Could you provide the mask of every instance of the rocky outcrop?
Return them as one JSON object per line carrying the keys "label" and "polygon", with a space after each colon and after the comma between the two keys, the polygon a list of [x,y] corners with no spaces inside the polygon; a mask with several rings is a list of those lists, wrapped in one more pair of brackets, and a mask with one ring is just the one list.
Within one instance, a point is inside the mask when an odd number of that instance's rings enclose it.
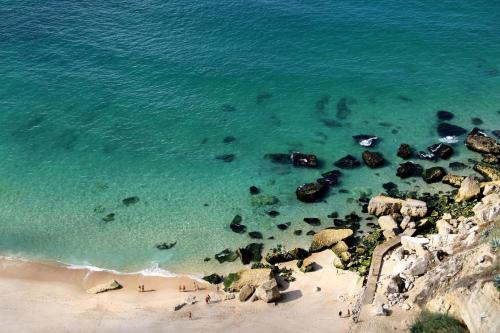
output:
{"label": "rocky outcrop", "polygon": [[313,239],[310,247],[309,252],[317,252],[322,250],[326,248],[330,248],[337,243],[352,236],[354,231],[350,229],[326,229],[320,231],[313,236]]}
{"label": "rocky outcrop", "polygon": [[436,144],[432,145],[427,148],[432,154],[442,159],[449,159],[452,155],[454,152],[453,148],[451,146],[441,143],[440,144]]}
{"label": "rocky outcrop", "polygon": [[210,283],[211,284],[218,284],[222,282],[222,277],[219,275],[215,273],[208,275],[203,277],[202,279]]}
{"label": "rocky outcrop", "polygon": [[388,215],[379,217],[378,222],[379,225],[382,230],[383,234],[386,239],[390,239],[396,236],[400,231],[398,225],[391,215]]}
{"label": "rocky outcrop", "polygon": [[251,285],[246,285],[242,287],[239,293],[238,297],[240,301],[240,302],[244,302],[248,300],[254,293],[255,291],[255,287]]}
{"label": "rocky outcrop", "polygon": [[359,167],[361,164],[354,156],[350,155],[346,155],[346,156],[334,162],[334,166],[344,169],[351,169]]}
{"label": "rocky outcrop", "polygon": [[493,222],[500,217],[500,196],[497,194],[490,194],[485,196],[481,201],[474,206],[473,210],[475,214],[476,219],[479,224],[485,224]]}
{"label": "rocky outcrop", "polygon": [[500,179],[500,171],[499,169],[485,163],[478,163],[474,165],[473,169],[485,177],[492,181],[499,181]]}
{"label": "rocky outcrop", "polygon": [[402,179],[410,177],[416,177],[421,176],[421,175],[423,171],[423,167],[421,165],[414,163],[410,162],[406,162],[401,164],[400,164],[398,168],[397,169],[396,175]]}
{"label": "rocky outcrop", "polygon": [[296,190],[296,196],[298,200],[308,203],[315,202],[323,198],[326,193],[328,189],[327,185],[323,183],[319,183],[307,183],[300,186]]}
{"label": "rocky outcrop", "polygon": [[295,152],[291,154],[292,165],[297,166],[302,166],[307,167],[314,168],[318,167],[318,160],[316,156],[312,154],[304,154],[299,152]]}
{"label": "rocky outcrop", "polygon": [[442,183],[450,185],[454,187],[458,188],[460,187],[462,182],[465,178],[465,176],[454,175],[452,174],[448,174],[442,178]]}
{"label": "rocky outcrop", "polygon": [[369,214],[378,216],[394,214],[395,213],[399,213],[404,202],[403,200],[380,195],[374,197],[370,199],[368,206],[368,212]]}
{"label": "rocky outcrop", "polygon": [[495,155],[500,155],[500,145],[495,138],[489,136],[484,132],[478,128],[474,128],[468,135],[465,142],[467,147],[471,150],[482,153],[485,153]]}
{"label": "rocky outcrop", "polygon": [[273,278],[261,284],[255,291],[255,295],[256,299],[258,299],[262,300],[267,303],[279,301],[281,295],[280,294],[276,280]]}
{"label": "rocky outcrop", "polygon": [[376,168],[381,167],[384,165],[385,161],[383,155],[377,152],[365,151],[362,154],[362,158],[366,165],[371,168]]}
{"label": "rocky outcrop", "polygon": [[408,199],[403,202],[400,212],[400,213],[405,216],[416,217],[423,217],[427,215],[427,206],[426,202],[420,200],[412,199]]}
{"label": "rocky outcrop", "polygon": [[271,269],[267,268],[260,268],[256,269],[251,269],[241,270],[238,274],[238,279],[232,283],[229,289],[233,291],[240,291],[243,287],[247,285],[252,286],[256,288],[265,282],[272,278],[272,273]]}
{"label": "rocky outcrop", "polygon": [[120,289],[123,287],[115,280],[108,281],[110,282],[97,285],[87,290],[86,292],[90,294],[96,294],[105,292],[118,289]]}
{"label": "rocky outcrop", "polygon": [[466,177],[462,182],[457,194],[455,201],[458,202],[468,201],[477,197],[481,192],[480,184],[478,180],[476,178],[472,177]]}
{"label": "rocky outcrop", "polygon": [[411,147],[407,144],[404,144],[404,143],[400,145],[397,152],[397,156],[403,159],[408,159],[412,157],[412,151]]}
{"label": "rocky outcrop", "polygon": [[316,264],[314,261],[312,261],[305,259],[307,260],[304,260],[300,268],[300,271],[304,273],[310,272],[314,271]]}
{"label": "rocky outcrop", "polygon": [[428,183],[433,183],[441,181],[446,174],[446,170],[444,168],[440,167],[432,167],[428,169],[427,169],[422,173],[422,177],[425,182]]}

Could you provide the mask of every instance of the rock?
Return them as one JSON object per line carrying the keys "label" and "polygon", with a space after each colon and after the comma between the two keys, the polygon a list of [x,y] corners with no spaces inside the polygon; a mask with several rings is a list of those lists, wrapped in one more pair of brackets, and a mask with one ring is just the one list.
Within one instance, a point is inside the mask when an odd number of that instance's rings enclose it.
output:
{"label": "rock", "polygon": [[435,162],[438,160],[438,157],[435,155],[434,154],[423,151],[420,151],[416,153],[416,157],[423,160],[427,160]]}
{"label": "rock", "polygon": [[401,178],[406,178],[410,177],[419,176],[421,175],[423,171],[423,167],[421,165],[414,163],[410,162],[406,162],[399,165],[396,175]]}
{"label": "rock", "polygon": [[279,245],[277,247],[272,249],[265,255],[265,259],[269,264],[273,265],[279,263],[291,261],[295,259],[296,259],[292,254],[283,247]]}
{"label": "rock", "polygon": [[403,204],[403,200],[380,195],[374,197],[370,199],[368,206],[368,212],[369,214],[378,216],[394,214],[395,213],[399,213]]}
{"label": "rock", "polygon": [[280,230],[284,230],[288,229],[288,227],[292,224],[289,222],[285,223],[276,225],[278,226],[276,227]]}
{"label": "rock", "polygon": [[390,279],[390,280],[387,287],[387,292],[391,294],[396,293],[401,293],[405,291],[405,281],[399,274],[394,276]]}
{"label": "rock", "polygon": [[271,154],[266,154],[265,153],[264,158],[268,159],[272,162],[278,164],[291,164],[292,162],[291,156],[290,154],[274,153],[269,153]]}
{"label": "rock", "polygon": [[215,259],[220,263],[227,262],[231,262],[235,261],[238,257],[238,254],[235,252],[227,248],[226,249],[215,255]]}
{"label": "rock", "polygon": [[237,157],[233,154],[223,154],[221,155],[217,155],[215,158],[218,160],[220,160],[227,163],[231,162]]}
{"label": "rock", "polygon": [[255,287],[251,285],[246,285],[241,288],[238,296],[240,301],[240,302],[244,302],[248,300],[254,293],[255,291]]}
{"label": "rock", "polygon": [[424,275],[427,271],[429,267],[430,263],[426,256],[422,257],[420,257],[416,259],[413,263],[411,267],[408,271],[409,274],[415,276],[419,276]]}
{"label": "rock", "polygon": [[334,162],[334,166],[344,169],[351,169],[359,167],[361,164],[356,158],[351,155],[346,155],[346,156]]}
{"label": "rock", "polygon": [[427,169],[422,173],[422,177],[425,182],[429,184],[441,181],[446,174],[446,170],[444,168],[440,167],[432,167],[428,169]]}
{"label": "rock", "polygon": [[237,140],[236,139],[236,138],[232,136],[227,136],[223,138],[223,143],[231,143]]}
{"label": "rock", "polygon": [[480,184],[485,187],[483,187],[483,195],[486,196],[490,194],[500,194],[500,181],[495,181],[497,182],[491,182]]}
{"label": "rock", "polygon": [[345,268],[345,267],[341,259],[336,255],[334,255],[333,264],[335,268],[344,270]]}
{"label": "rock", "polygon": [[484,154],[482,160],[482,162],[490,164],[498,164],[499,162],[499,161],[498,157],[491,154]]}
{"label": "rock", "polygon": [[294,230],[294,235],[299,236],[302,234],[302,230]]}
{"label": "rock", "polygon": [[176,244],[178,242],[174,241],[176,242],[166,243],[157,244],[155,247],[160,250],[167,250],[173,248]]}
{"label": "rock", "polygon": [[450,174],[448,174],[442,178],[442,183],[450,185],[454,187],[460,187],[462,182],[466,177],[465,176],[461,176]]}
{"label": "rock", "polygon": [[297,199],[303,202],[309,203],[317,201],[323,198],[326,193],[328,188],[325,184],[315,183],[307,183],[298,187],[296,191],[296,195]]}
{"label": "rock", "polygon": [[403,202],[400,212],[403,216],[418,217],[423,217],[427,215],[427,206],[426,202],[419,200],[412,199],[408,199]]}
{"label": "rock", "polygon": [[479,225],[490,223],[494,222],[500,215],[500,200],[498,195],[492,194],[488,194],[490,195],[484,197],[481,202],[475,205],[473,209],[477,221]]}
{"label": "rock", "polygon": [[270,206],[275,205],[279,203],[279,199],[276,197],[272,195],[265,195],[259,194],[261,195],[255,195],[251,197],[251,204],[254,206],[259,206],[257,207],[264,206]]}
{"label": "rock", "polygon": [[483,122],[480,118],[476,117],[472,117],[474,118],[471,118],[471,122],[473,125],[478,126],[482,124],[483,124]]}
{"label": "rock", "polygon": [[386,231],[392,231],[393,234],[392,237],[399,233],[399,229],[398,225],[394,219],[389,215],[385,215],[387,216],[382,216],[378,218],[378,223],[383,232]]}
{"label": "rock", "polygon": [[436,227],[438,230],[438,234],[442,235],[449,234],[453,232],[453,227],[445,220],[441,219],[436,222]]}
{"label": "rock", "polygon": [[288,253],[292,258],[298,260],[307,258],[309,256],[309,252],[306,250],[302,248],[296,248],[289,250]]}
{"label": "rock", "polygon": [[478,197],[481,192],[480,184],[479,182],[476,178],[472,177],[466,177],[462,182],[457,194],[455,201],[458,202],[468,201]]}
{"label": "rock", "polygon": [[303,221],[310,225],[314,226],[318,226],[322,223],[321,222],[319,218],[304,218]]}
{"label": "rock", "polygon": [[378,141],[379,138],[377,136],[371,135],[356,135],[352,137],[358,144],[364,147],[371,147],[375,145]]}
{"label": "rock", "polygon": [[276,280],[273,278],[270,280],[265,282],[256,289],[255,294],[258,299],[262,300],[267,303],[274,302],[278,301],[280,298],[280,294]]}
{"label": "rock", "polygon": [[279,212],[275,210],[270,210],[272,211],[267,212],[267,216],[268,215],[273,218],[274,218],[280,215],[280,213]]}
{"label": "rock", "polygon": [[245,233],[247,229],[247,228],[245,225],[241,224],[242,218],[240,215],[235,215],[235,216],[230,224],[230,228],[233,232],[238,233]]}
{"label": "rock", "polygon": [[500,180],[500,171],[499,169],[489,165],[485,163],[478,163],[474,165],[473,169],[481,174],[485,177],[492,181],[496,181]]}
{"label": "rock", "polygon": [[185,302],[177,304],[174,306],[174,311],[177,311],[183,308],[186,304]]}
{"label": "rock", "polygon": [[202,279],[210,283],[211,284],[220,284],[222,281],[222,277],[219,275],[215,273],[208,275],[203,277]]}
{"label": "rock", "polygon": [[403,249],[409,252],[414,252],[418,254],[416,255],[425,255],[426,251],[425,246],[431,241],[427,238],[413,237],[405,235],[401,237],[401,242]]}
{"label": "rock", "polygon": [[465,142],[467,147],[471,150],[478,152],[496,155],[500,155],[500,145],[495,138],[489,136],[484,132],[478,128],[474,128],[468,135]]}
{"label": "rock", "polygon": [[406,216],[408,215],[404,216],[402,221],[400,225],[401,229],[406,229],[408,225],[411,221],[411,220],[410,216]]}
{"label": "rock", "polygon": [[467,133],[467,130],[463,128],[449,123],[443,122],[442,122],[438,124],[437,129],[438,134],[440,137],[453,136],[459,136]]}
{"label": "rock", "polygon": [[139,197],[135,196],[131,196],[133,197],[128,197],[122,200],[122,202],[125,206],[129,206],[135,204],[139,202]]}
{"label": "rock", "polygon": [[454,234],[430,234],[429,237],[429,244],[426,246],[432,251],[436,251],[441,250],[451,255],[455,253],[456,249],[460,247],[462,241],[460,235]]}
{"label": "rock", "polygon": [[252,195],[256,195],[260,193],[260,192],[259,188],[255,186],[251,186],[249,189],[250,194]]}
{"label": "rock", "polygon": [[247,269],[239,271],[237,275],[239,277],[230,285],[230,290],[235,291],[239,291],[246,285],[250,285],[256,288],[265,282],[270,280],[272,277],[272,270],[269,268],[258,268],[256,269]]}
{"label": "rock", "polygon": [[450,112],[445,110],[438,110],[436,116],[437,114],[437,118],[442,121],[448,121],[452,119],[453,119],[454,115]]}
{"label": "rock", "polygon": [[378,316],[388,316],[389,314],[389,310],[383,305],[385,304],[381,304],[381,305],[376,307],[375,315]]}
{"label": "rock", "polygon": [[262,260],[262,256],[263,244],[261,243],[250,243],[244,248],[240,248],[236,251],[241,260],[244,265],[248,264],[251,262],[259,262]]}
{"label": "rock", "polygon": [[382,233],[385,239],[388,240],[392,239],[392,238],[396,237],[397,233],[393,230],[384,230]]}
{"label": "rock", "polygon": [[318,161],[316,156],[311,154],[304,154],[299,152],[295,152],[291,154],[292,165],[297,166],[302,166],[307,167],[314,168],[318,167]]}
{"label": "rock", "polygon": [[226,295],[225,293],[224,300],[225,301],[226,301],[230,300],[235,299],[235,294],[233,293],[227,293]]}
{"label": "rock", "polygon": [[96,294],[105,292],[118,289],[120,289],[123,287],[115,280],[108,281],[110,282],[97,285],[87,290],[86,292],[90,294]]}
{"label": "rock", "polygon": [[342,240],[346,239],[353,235],[353,230],[349,229],[324,229],[315,234],[313,237],[309,252],[315,252],[320,251],[326,248],[328,248],[334,245],[338,242]]}
{"label": "rock", "polygon": [[261,232],[255,231],[253,231],[248,233],[249,237],[253,239],[263,239],[263,236]]}
{"label": "rock", "polygon": [[431,153],[438,157],[442,159],[449,159],[454,152],[453,148],[451,146],[441,143],[440,144],[436,144],[432,145],[427,148]]}
{"label": "rock", "polygon": [[463,163],[459,162],[452,162],[450,163],[449,164],[449,168],[454,171],[459,171],[467,168],[467,165]]}
{"label": "rock", "polygon": [[307,232],[306,235],[311,236],[317,233],[313,230],[311,230]]}
{"label": "rock", "polygon": [[341,174],[341,172],[337,170],[333,170],[322,174],[322,178],[317,179],[317,182],[323,184],[330,186],[335,186],[338,182],[338,178]]}
{"label": "rock", "polygon": [[332,251],[338,256],[340,257],[343,252],[347,252],[349,248],[345,242],[344,241],[340,241],[332,247]]}
{"label": "rock", "polygon": [[102,221],[106,222],[110,222],[114,221],[115,217],[115,213],[110,213],[108,214],[104,217],[103,217]]}
{"label": "rock", "polygon": [[412,157],[413,154],[410,145],[404,143],[400,145],[397,152],[397,156],[404,159],[408,159]]}
{"label": "rock", "polygon": [[301,267],[300,266],[300,271],[304,273],[311,272],[315,270],[315,266],[316,264],[314,261],[304,260]]}
{"label": "rock", "polygon": [[363,151],[362,156],[363,160],[368,167],[372,168],[376,168],[381,167],[384,165],[385,161],[382,154],[381,154],[377,152]]}
{"label": "rock", "polygon": [[495,137],[500,138],[500,130],[493,130],[492,133]]}

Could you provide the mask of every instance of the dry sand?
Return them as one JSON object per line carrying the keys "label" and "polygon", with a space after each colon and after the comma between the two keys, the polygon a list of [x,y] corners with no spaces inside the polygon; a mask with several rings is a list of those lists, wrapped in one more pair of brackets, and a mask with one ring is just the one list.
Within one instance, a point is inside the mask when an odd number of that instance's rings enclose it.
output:
{"label": "dry sand", "polygon": [[[350,322],[350,318],[339,318],[338,312],[351,308],[361,290],[361,279],[354,273],[335,269],[332,264],[333,256],[332,251],[324,251],[311,257],[320,267],[317,271],[304,274],[297,270],[293,275],[298,279],[282,290],[282,299],[277,305],[260,302],[242,303],[236,299],[224,301],[224,291],[217,292],[216,287],[202,282],[197,282],[202,290],[192,291],[195,280],[187,277],[147,277],[140,275],[118,275],[107,272],[93,272],[83,269],[70,269],[52,264],[36,263],[14,260],[0,259],[0,332],[200,332],[256,332],[260,330],[270,332],[346,332]],[[125,288],[96,295],[86,294],[85,289],[116,278]],[[198,303],[184,307],[177,312],[172,309],[190,295],[196,296]],[[211,295],[214,304],[205,304],[204,299],[207,294]],[[147,292],[138,293],[137,286],[144,284]],[[179,285],[185,285],[190,292],[178,292]],[[294,261],[286,265],[293,268]],[[187,318],[190,311],[192,319]],[[317,292],[316,287],[322,288]]]}

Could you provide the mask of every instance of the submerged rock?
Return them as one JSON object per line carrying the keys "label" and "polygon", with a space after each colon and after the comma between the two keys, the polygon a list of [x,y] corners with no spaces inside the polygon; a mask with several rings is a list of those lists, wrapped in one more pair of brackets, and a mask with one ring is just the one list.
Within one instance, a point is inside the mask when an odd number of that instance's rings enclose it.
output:
{"label": "submerged rock", "polygon": [[291,222],[286,222],[288,223],[279,224],[278,223],[277,228],[281,230],[285,230],[288,229],[288,228],[291,224]]}
{"label": "submerged rock", "polygon": [[167,250],[173,248],[177,243],[177,241],[169,243],[161,243],[156,245],[155,247],[160,250]]}
{"label": "submerged rock", "polygon": [[449,164],[449,168],[454,171],[459,171],[467,168],[467,165],[463,163],[459,162],[452,162],[450,163]]}
{"label": "submerged rock", "polygon": [[260,193],[260,189],[255,186],[251,186],[249,189],[250,194],[252,195],[256,195]]}
{"label": "submerged rock", "polygon": [[500,171],[499,169],[484,163],[481,162],[474,165],[473,169],[484,176],[485,177],[492,181],[495,181],[500,180]]}
{"label": "submerged rock", "polygon": [[106,222],[110,222],[114,221],[115,217],[115,213],[111,213],[107,214],[107,215],[103,217],[102,221]]}
{"label": "submerged rock", "polygon": [[267,212],[267,215],[273,218],[274,218],[280,215],[280,213],[279,212],[275,210],[270,210],[272,211]]}
{"label": "submerged rock", "polygon": [[441,143],[440,144],[436,144],[432,145],[427,148],[431,153],[438,157],[442,159],[449,159],[454,152],[453,148],[451,146]]}
{"label": "submerged rock", "polygon": [[215,158],[224,162],[232,162],[235,158],[236,156],[233,154],[224,154],[220,155],[217,155]]}
{"label": "submerged rock", "polygon": [[234,251],[231,250],[227,248],[226,249],[218,253],[214,256],[216,260],[220,263],[228,262],[232,262],[236,260],[238,258],[238,254]]}
{"label": "submerged rock", "polygon": [[400,145],[397,152],[397,156],[404,159],[408,159],[412,157],[413,154],[410,145],[404,143]]}
{"label": "submerged rock", "polygon": [[318,161],[316,156],[312,154],[304,154],[299,152],[295,152],[291,154],[292,165],[297,166],[301,166],[314,168],[318,167]]}
{"label": "submerged rock", "polygon": [[340,119],[345,119],[351,112],[351,110],[348,105],[348,101],[346,97],[344,97],[340,99],[337,104],[337,109],[336,116]]}
{"label": "submerged rock", "polygon": [[494,138],[489,136],[483,131],[478,128],[474,128],[468,135],[465,142],[467,147],[471,150],[482,153],[486,153],[496,155],[500,155],[500,144]]}
{"label": "submerged rock", "polygon": [[433,183],[441,181],[446,174],[446,170],[444,168],[440,167],[432,167],[428,169],[427,169],[422,173],[422,177],[425,182],[428,183]]}
{"label": "submerged rock", "polygon": [[353,230],[349,229],[324,229],[315,234],[313,237],[309,252],[317,252],[330,247],[334,245],[340,241],[348,238],[353,235]]}
{"label": "submerged rock", "polygon": [[341,175],[341,172],[338,170],[333,170],[324,173],[320,176],[323,176],[316,181],[319,183],[323,183],[329,186],[334,186],[338,183],[338,179]]}
{"label": "submerged rock", "polygon": [[313,226],[319,226],[321,223],[320,219],[318,218],[304,218],[303,221]]}
{"label": "submerged rock", "polygon": [[230,224],[230,228],[233,232],[238,233],[245,233],[247,229],[247,228],[245,225],[241,224],[242,220],[242,218],[240,215],[236,215]]}
{"label": "submerged rock", "polygon": [[371,147],[375,145],[378,141],[380,139],[376,136],[372,135],[367,135],[361,134],[363,135],[356,135],[352,137],[358,144],[364,147]]}
{"label": "submerged rock", "polygon": [[361,164],[354,156],[350,155],[346,155],[346,156],[334,162],[334,166],[344,169],[351,169],[359,167]]}
{"label": "submerged rock", "polygon": [[323,198],[327,192],[328,188],[325,184],[315,183],[307,183],[298,187],[296,191],[296,196],[298,200],[309,203],[317,201]]}
{"label": "submerged rock", "polygon": [[382,154],[381,154],[377,152],[363,151],[362,156],[363,160],[368,167],[372,168],[376,168],[381,167],[384,165],[385,161]]}
{"label": "submerged rock", "polygon": [[231,143],[237,140],[236,139],[236,138],[232,136],[226,136],[225,138],[224,136],[223,143]]}
{"label": "submerged rock", "polygon": [[253,239],[262,239],[263,237],[262,233],[257,231],[253,231],[248,233],[249,237]]}
{"label": "submerged rock", "polygon": [[240,248],[236,251],[241,260],[242,264],[246,265],[247,264],[251,262],[259,262],[262,260],[262,256],[263,244],[261,243],[250,243],[244,248]]}
{"label": "submerged rock", "polygon": [[131,196],[133,197],[128,197],[122,200],[122,202],[125,206],[129,206],[135,204],[139,202],[139,197],[135,196]]}
{"label": "submerged rock", "polygon": [[497,156],[490,154],[484,154],[482,160],[482,162],[490,164],[498,164],[499,162],[499,158]]}
{"label": "submerged rock", "polygon": [[448,121],[454,118],[453,112],[452,114],[451,112],[444,110],[439,110],[436,115],[437,115],[438,120],[444,121]]}
{"label": "submerged rock", "polygon": [[396,175],[401,178],[406,178],[415,176],[419,176],[421,175],[423,171],[423,167],[421,165],[414,163],[410,162],[406,162],[399,165]]}
{"label": "submerged rock", "polygon": [[459,136],[467,133],[467,130],[459,126],[444,122],[440,122],[437,127],[437,131],[440,137],[455,136]]}
{"label": "submerged rock", "polygon": [[222,277],[219,275],[215,273],[208,275],[203,277],[202,279],[210,283],[211,284],[220,284],[222,281]]}
{"label": "submerged rock", "polygon": [[257,195],[253,195],[251,198],[251,204],[258,207],[263,206],[270,206],[275,205],[279,203],[279,199],[272,195],[268,195],[261,194]]}

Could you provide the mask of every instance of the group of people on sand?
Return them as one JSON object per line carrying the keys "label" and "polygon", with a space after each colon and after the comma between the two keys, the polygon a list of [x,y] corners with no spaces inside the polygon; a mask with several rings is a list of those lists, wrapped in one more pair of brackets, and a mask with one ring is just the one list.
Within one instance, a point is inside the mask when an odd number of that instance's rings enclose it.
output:
{"label": "group of people on sand", "polygon": [[[189,290],[187,290],[185,285],[179,285],[178,290],[179,288],[179,292],[185,292]],[[198,291],[199,289],[199,287],[196,282],[193,282],[194,291]]]}
{"label": "group of people on sand", "polygon": [[145,292],[145,288],[144,285],[139,285],[138,287],[138,291],[141,292]]}

